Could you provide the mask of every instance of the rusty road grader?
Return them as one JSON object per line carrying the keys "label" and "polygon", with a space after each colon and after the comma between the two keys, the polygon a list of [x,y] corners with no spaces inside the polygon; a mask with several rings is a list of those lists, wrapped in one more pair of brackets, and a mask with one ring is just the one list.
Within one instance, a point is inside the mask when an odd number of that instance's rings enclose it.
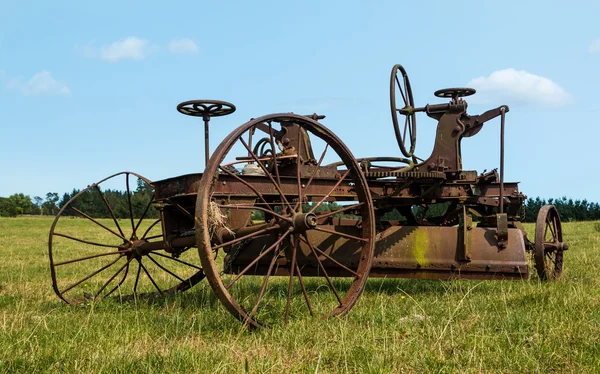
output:
{"label": "rusty road grader", "polygon": [[[183,114],[203,118],[205,129],[205,171],[152,182],[132,172],[120,172],[82,190],[60,209],[49,233],[50,266],[54,292],[67,304],[109,296],[119,298],[186,291],[206,277],[217,298],[234,317],[255,328],[306,315],[328,317],[345,315],[355,305],[369,277],[451,279],[527,279],[534,267],[540,279],[549,280],[560,276],[567,244],[563,242],[559,212],[552,206],[545,206],[539,212],[533,237],[526,234],[520,222],[525,196],[519,191],[517,183],[504,182],[504,118],[509,109],[505,104],[479,115],[467,115],[467,103],[463,98],[476,92],[471,88],[452,88],[436,91],[434,95],[448,102],[415,107],[409,78],[401,64],[393,67],[390,80],[390,103],[394,132],[402,156],[356,158],[335,134],[319,122],[325,116],[284,113],[257,117],[238,127],[209,155],[209,120],[235,112],[234,104],[219,101],[205,100],[183,102],[176,109]],[[476,135],[485,123],[500,116],[500,169],[482,173],[461,168],[461,140]],[[438,122],[433,152],[426,160],[415,156],[417,113],[423,113]],[[125,203],[118,206],[112,186],[125,182]],[[86,200],[100,199],[105,209],[87,212]]]}

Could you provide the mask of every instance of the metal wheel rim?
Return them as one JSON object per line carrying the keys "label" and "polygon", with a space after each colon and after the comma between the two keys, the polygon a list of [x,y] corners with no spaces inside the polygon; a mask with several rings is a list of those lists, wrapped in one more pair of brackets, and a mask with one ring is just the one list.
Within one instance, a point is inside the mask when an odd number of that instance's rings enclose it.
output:
{"label": "metal wheel rim", "polygon": [[544,243],[560,243],[563,241],[562,230],[559,213],[553,205],[546,205],[541,208],[536,221],[534,258],[536,270],[541,280],[550,280],[558,278],[562,274],[563,258],[564,254],[562,250],[556,250],[549,253],[546,249]]}
{"label": "metal wheel rim", "polygon": [[361,276],[353,281],[345,296],[341,306],[331,311],[326,317],[343,316],[352,308],[363,291],[371,265],[374,251],[374,242],[375,224],[371,198],[366,180],[360,171],[359,166],[347,147],[329,130],[314,120],[302,116],[291,114],[273,114],[252,120],[241,126],[224,139],[212,156],[199,185],[196,212],[196,233],[200,259],[208,280],[217,297],[232,315],[250,327],[265,327],[264,323],[255,318],[252,311],[248,311],[233,298],[222,280],[214,257],[207,219],[207,211],[210,200],[210,191],[218,173],[219,164],[239,137],[258,124],[282,119],[292,120],[314,135],[322,139],[339,154],[346,158],[347,165],[352,171],[352,176],[357,183],[358,198],[363,202],[361,209],[366,220],[363,224],[363,234],[368,237],[362,250],[357,271]]}
{"label": "metal wheel rim", "polygon": [[[409,79],[405,70],[399,63],[392,68],[390,80],[390,103],[392,119],[396,138],[400,149],[403,155],[410,158],[413,157],[416,145],[416,115],[414,112],[405,116],[404,132],[401,134],[398,118],[398,109],[396,105],[396,86],[400,91],[402,100],[404,104],[414,110],[414,101]],[[407,130],[410,137],[410,149],[407,151],[405,143]],[[402,75],[402,86],[397,76],[398,71],[400,71]],[[404,91],[402,88],[404,85]]]}
{"label": "metal wheel rim", "polygon": [[[110,290],[105,296],[99,294],[88,297],[78,298],[66,295],[71,289],[64,290],[69,287],[61,287],[57,270],[59,266],[68,265],[68,261],[56,261],[53,245],[55,244],[55,237],[65,237],[56,231],[57,225],[61,218],[66,217],[62,215],[68,207],[82,195],[96,188],[104,182],[124,174],[129,182],[129,176],[133,176],[141,180],[150,185],[152,184],[148,179],[136,173],[126,171],[114,174],[105,178],[98,182],[93,184],[82,190],[70,199],[58,212],[53,222],[49,233],[48,246],[49,261],[53,290],[59,298],[68,304],[78,304],[82,302],[94,300],[120,293],[120,288],[123,284],[128,276],[134,276],[130,270],[130,266],[135,267],[134,258],[126,258],[127,264],[119,270],[106,288],[99,291]],[[189,289],[204,278],[204,274],[201,268],[197,267],[197,271],[189,277],[182,278],[180,282],[171,287],[155,292],[138,293],[134,291],[131,295],[121,295],[120,299],[134,297],[148,297],[162,295],[177,292],[182,292]],[[154,221],[148,231],[142,233],[141,239],[146,239],[147,235],[154,226],[158,227],[162,229],[162,220],[159,218]],[[114,230],[116,234],[125,235],[116,221],[114,214],[111,209],[111,214],[117,226]],[[132,218],[132,229],[135,221],[137,221],[136,229],[142,229],[140,225],[145,217],[141,217],[142,219]],[[142,260],[135,260],[138,264],[138,271],[135,276],[139,279],[142,269]],[[89,278],[90,279],[106,271],[111,272],[112,264],[108,267],[97,274]],[[84,255],[83,259],[75,257],[73,262],[80,262],[87,261]],[[132,230],[130,241],[134,235],[139,234],[136,230]],[[154,203],[153,197],[147,206],[149,207]],[[118,260],[126,256],[125,254],[118,255],[114,256],[119,256]],[[164,257],[164,254],[156,252],[157,256]],[[107,252],[106,257],[112,257],[112,254]],[[80,288],[77,284],[73,289]],[[101,254],[97,257],[103,257],[105,254]],[[131,193],[128,186],[128,194],[132,194]],[[147,273],[147,268],[143,270]],[[181,260],[172,260],[181,262]]]}

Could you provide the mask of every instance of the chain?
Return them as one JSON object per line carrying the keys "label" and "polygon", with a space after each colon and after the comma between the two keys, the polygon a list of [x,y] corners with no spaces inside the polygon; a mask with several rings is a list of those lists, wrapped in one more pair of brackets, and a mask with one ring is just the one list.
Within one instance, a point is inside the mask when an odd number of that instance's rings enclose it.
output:
{"label": "chain", "polygon": [[220,275],[223,275],[230,272],[232,269],[232,265],[235,260],[238,256],[241,251],[241,249],[247,245],[251,240],[252,239],[246,239],[237,243],[232,246],[232,250],[229,255],[229,260],[224,262],[224,266],[222,272],[221,270]]}

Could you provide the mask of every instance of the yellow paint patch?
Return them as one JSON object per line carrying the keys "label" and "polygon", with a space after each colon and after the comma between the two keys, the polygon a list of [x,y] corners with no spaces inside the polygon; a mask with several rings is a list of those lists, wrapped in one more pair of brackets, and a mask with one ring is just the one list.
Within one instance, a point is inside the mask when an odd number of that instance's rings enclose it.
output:
{"label": "yellow paint patch", "polygon": [[430,245],[430,241],[427,230],[421,228],[417,228],[417,230],[412,234],[414,235],[413,242],[413,247],[411,253],[419,265],[423,266],[427,265],[427,260],[425,254]]}

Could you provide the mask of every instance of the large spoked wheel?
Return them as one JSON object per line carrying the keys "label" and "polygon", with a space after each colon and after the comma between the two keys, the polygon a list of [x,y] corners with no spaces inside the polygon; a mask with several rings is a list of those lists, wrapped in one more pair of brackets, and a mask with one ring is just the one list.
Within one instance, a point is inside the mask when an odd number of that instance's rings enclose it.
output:
{"label": "large spoked wheel", "polygon": [[563,242],[562,231],[559,213],[553,205],[545,205],[539,211],[536,223],[535,236],[534,253],[535,267],[541,280],[550,280],[558,278],[562,272],[564,250],[568,249],[568,245]]}
{"label": "large spoked wheel", "polygon": [[[365,286],[373,258],[375,227],[371,199],[366,180],[350,151],[332,132],[314,120],[294,114],[274,114],[251,120],[234,131],[222,142],[213,155],[199,185],[196,212],[196,234],[201,262],[211,286],[219,299],[231,314],[251,327],[262,327],[310,315],[324,318],[344,315],[353,307]],[[266,132],[271,151],[257,156],[250,140],[256,128]],[[245,226],[233,228],[233,233],[226,227],[228,219],[240,212],[252,212],[253,218]],[[284,136],[282,145],[275,136],[282,133],[310,134],[310,138],[301,136],[293,140]],[[227,254],[222,267],[215,260],[215,252],[222,248]],[[322,166],[325,159],[334,163],[342,161],[340,168]],[[226,217],[223,227],[216,223],[219,217]],[[343,223],[342,214],[349,218]],[[320,154],[318,161],[312,154]]]}
{"label": "large spoked wheel", "polygon": [[[392,119],[396,138],[402,154],[406,157],[413,157],[416,145],[416,115],[414,111],[414,102],[409,79],[406,72],[402,66],[398,64],[392,68],[390,80],[390,102]],[[404,115],[404,124],[403,133],[400,130],[398,115]],[[399,106],[397,102],[397,93],[399,93],[401,101]],[[409,146],[407,147],[407,139],[409,139]]]}
{"label": "large spoked wheel", "polygon": [[149,181],[142,176],[129,172],[121,172],[92,185],[76,194],[61,208],[52,225],[49,236],[49,253],[52,282],[54,291],[61,299],[70,304],[75,304],[108,296],[157,295],[186,290],[205,277],[193,251],[185,249],[167,252],[162,244],[163,234],[160,213],[154,203],[154,191]]}

